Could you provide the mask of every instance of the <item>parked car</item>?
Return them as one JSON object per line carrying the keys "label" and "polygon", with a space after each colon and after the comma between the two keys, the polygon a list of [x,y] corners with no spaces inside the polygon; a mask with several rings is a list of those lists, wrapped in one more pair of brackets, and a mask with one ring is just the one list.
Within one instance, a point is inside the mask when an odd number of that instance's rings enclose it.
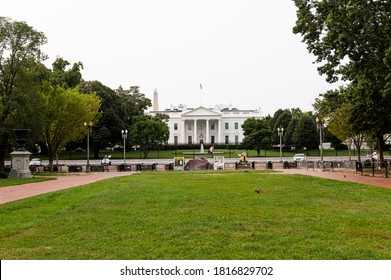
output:
{"label": "parked car", "polygon": [[302,153],[298,153],[300,154],[296,154],[293,156],[293,160],[296,161],[306,161],[306,154]]}
{"label": "parked car", "polygon": [[30,161],[29,166],[38,166],[43,165],[42,160],[41,160],[38,158],[34,158]]}

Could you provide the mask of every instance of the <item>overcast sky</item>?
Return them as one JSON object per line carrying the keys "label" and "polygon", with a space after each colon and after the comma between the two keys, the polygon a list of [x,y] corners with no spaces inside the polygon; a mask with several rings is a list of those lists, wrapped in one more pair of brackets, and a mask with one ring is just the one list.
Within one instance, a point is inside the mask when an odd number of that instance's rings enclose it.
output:
{"label": "overcast sky", "polygon": [[253,109],[260,108],[265,115],[272,114],[280,108],[300,108],[304,111],[311,111],[313,101],[320,94],[337,86],[326,83],[325,78],[319,75],[313,62],[314,58],[307,50],[299,35],[294,35],[292,31],[296,18],[296,8],[292,0],[113,0],[70,0],[64,1],[50,0],[12,0],[1,3],[1,15],[10,17],[15,20],[25,21],[39,31],[43,32],[48,39],[48,44],[43,47],[44,51],[49,57],[46,63],[49,67],[58,55],[72,63],[80,61],[85,65],[82,72],[84,80],[97,80],[114,89],[119,87],[140,86],[142,92],[151,99],[155,88],[159,94],[159,109],[163,110],[171,105],[185,104],[189,107],[212,107],[217,104],[231,105],[240,109]]}

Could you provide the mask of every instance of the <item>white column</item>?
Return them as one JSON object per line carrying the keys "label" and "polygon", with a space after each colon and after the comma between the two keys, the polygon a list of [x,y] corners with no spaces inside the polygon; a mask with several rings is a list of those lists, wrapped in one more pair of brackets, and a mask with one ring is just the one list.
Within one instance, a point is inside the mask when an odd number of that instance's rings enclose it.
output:
{"label": "white column", "polygon": [[218,119],[218,133],[217,137],[218,135],[217,143],[222,143],[222,124],[221,119]]}
{"label": "white column", "polygon": [[210,142],[209,135],[209,119],[206,119],[206,130],[205,143],[209,143]]}
{"label": "white column", "polygon": [[182,120],[182,134],[181,132],[182,136],[181,139],[181,144],[185,144],[186,142],[186,137],[185,139],[186,135],[186,128],[185,124],[186,124],[185,120]]}
{"label": "white column", "polygon": [[194,137],[193,142],[196,143],[197,143],[197,119],[194,119]]}

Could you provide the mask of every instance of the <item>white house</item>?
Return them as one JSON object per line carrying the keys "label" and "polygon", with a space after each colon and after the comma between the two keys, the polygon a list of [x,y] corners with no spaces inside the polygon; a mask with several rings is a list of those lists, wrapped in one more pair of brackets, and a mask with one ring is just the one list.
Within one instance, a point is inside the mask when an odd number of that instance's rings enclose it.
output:
{"label": "white house", "polygon": [[200,143],[211,144],[215,143],[238,144],[242,142],[244,136],[243,135],[242,125],[247,118],[262,118],[262,114],[260,110],[240,110],[236,108],[226,107],[222,105],[218,105],[213,108],[206,108],[202,106],[195,108],[188,108],[184,105],[180,105],[176,107],[171,106],[171,108],[161,111],[157,111],[155,105],[152,114],[161,113],[167,114],[170,117],[168,123],[170,131],[170,137],[168,141],[169,144],[191,144]]}

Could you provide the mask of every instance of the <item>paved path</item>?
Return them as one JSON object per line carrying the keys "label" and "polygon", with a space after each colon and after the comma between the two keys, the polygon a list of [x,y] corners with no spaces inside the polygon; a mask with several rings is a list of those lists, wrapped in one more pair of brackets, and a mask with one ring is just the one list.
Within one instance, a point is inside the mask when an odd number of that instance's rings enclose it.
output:
{"label": "paved path", "polygon": [[387,178],[375,177],[365,176],[352,172],[334,171],[336,172],[328,171],[320,171],[301,169],[286,169],[280,170],[286,174],[299,174],[324,178],[337,180],[357,183],[375,186],[387,188],[391,188],[391,178]]}
{"label": "paved path", "polygon": [[[100,172],[102,173],[97,173],[62,176],[56,176],[57,179],[43,182],[20,185],[0,188],[0,204],[46,193],[83,185],[91,183],[108,178],[123,176],[129,176],[135,172]],[[391,178],[385,178],[364,176],[350,172],[326,172],[301,169],[285,169],[283,170],[276,170],[282,172],[285,174],[299,174],[337,180],[358,183],[380,187],[391,188]]]}
{"label": "paved path", "polygon": [[110,178],[122,176],[129,176],[135,172],[100,172],[98,173],[83,174],[73,175],[59,176],[55,176],[56,180],[51,180],[42,182],[25,184],[21,185],[5,187],[0,187],[0,204],[12,201],[47,193],[78,186],[84,185],[105,179]]}

